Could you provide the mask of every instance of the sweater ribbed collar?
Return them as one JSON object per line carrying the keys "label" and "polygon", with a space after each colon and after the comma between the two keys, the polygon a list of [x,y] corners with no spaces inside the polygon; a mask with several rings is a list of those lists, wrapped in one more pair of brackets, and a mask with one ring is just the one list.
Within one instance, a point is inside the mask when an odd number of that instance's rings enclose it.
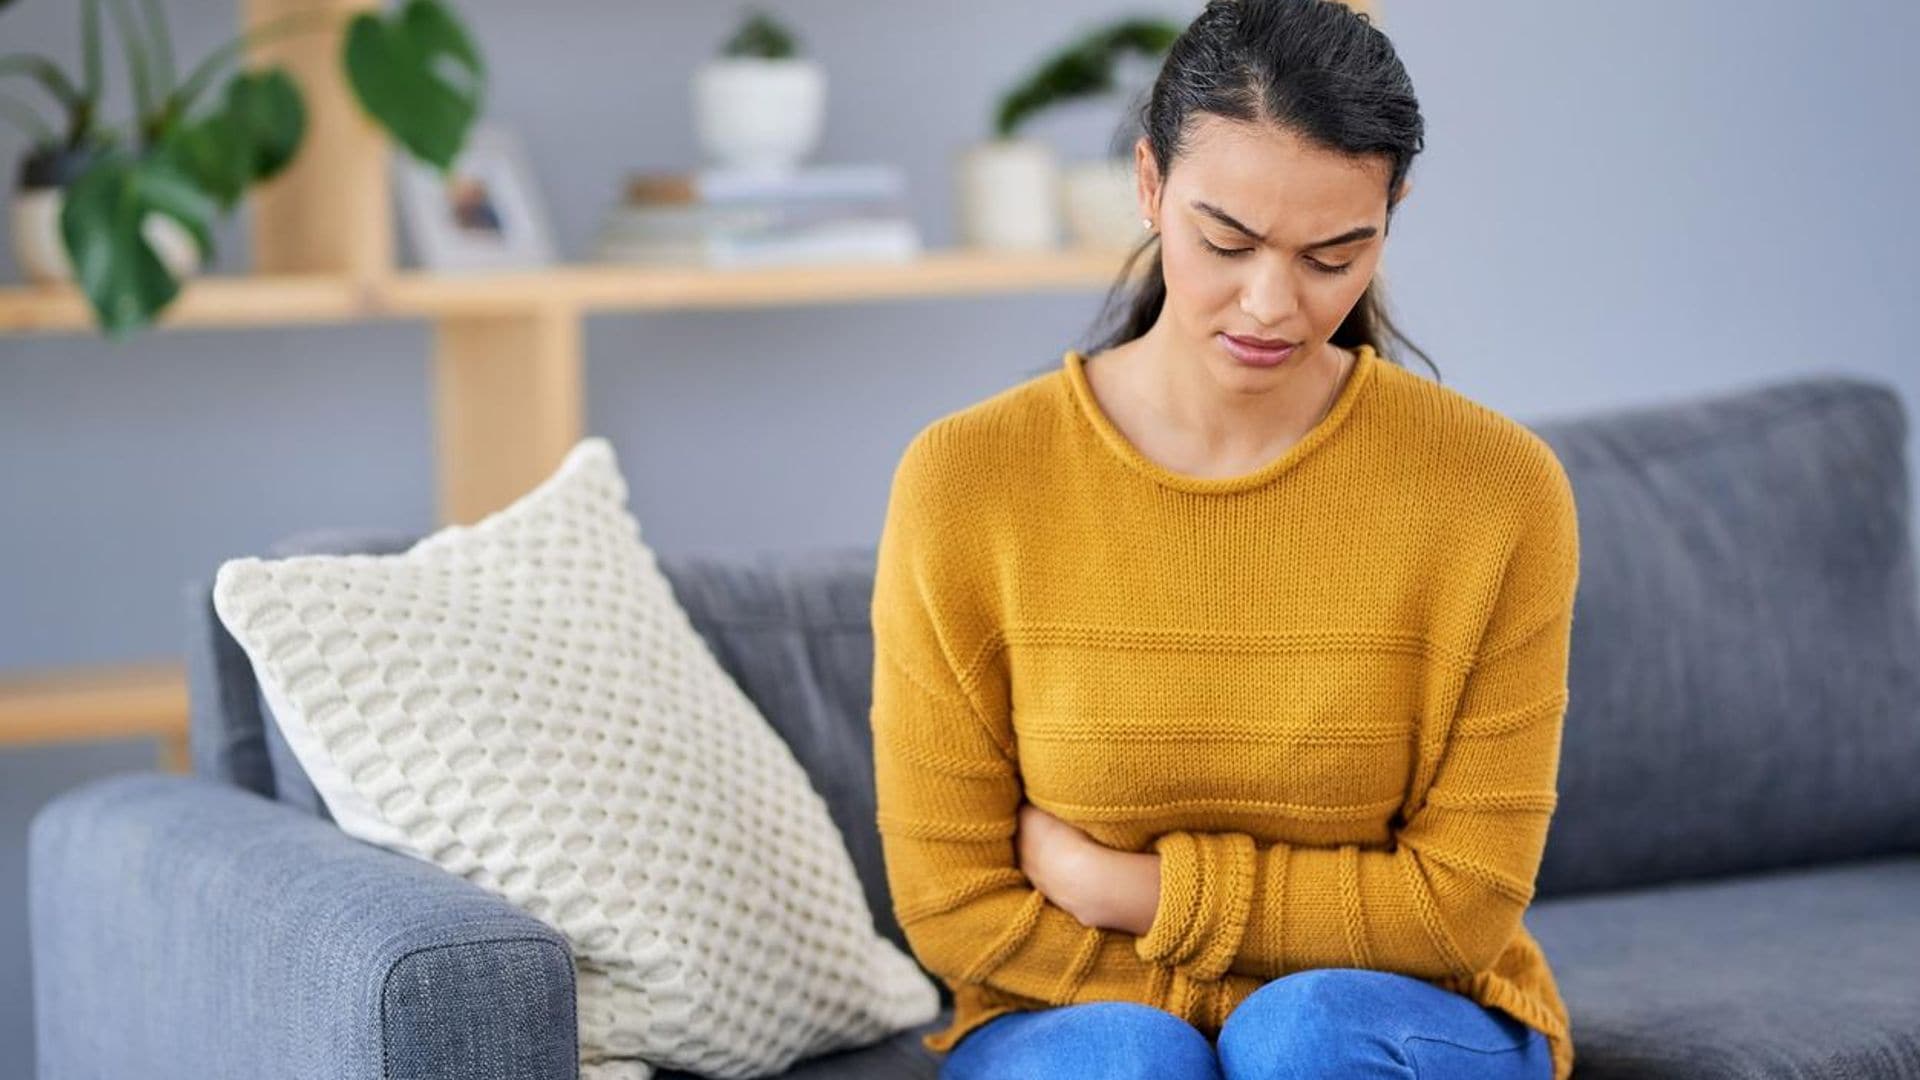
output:
{"label": "sweater ribbed collar", "polygon": [[1324,416],[1301,438],[1279,456],[1252,471],[1228,477],[1201,477],[1175,472],[1150,459],[1128,440],[1099,405],[1085,373],[1086,355],[1072,348],[1063,353],[1062,376],[1078,411],[1104,445],[1128,467],[1163,487],[1191,494],[1231,494],[1259,487],[1284,475],[1326,441],[1341,427],[1372,379],[1375,365],[1383,362],[1370,344],[1355,346],[1356,359]]}

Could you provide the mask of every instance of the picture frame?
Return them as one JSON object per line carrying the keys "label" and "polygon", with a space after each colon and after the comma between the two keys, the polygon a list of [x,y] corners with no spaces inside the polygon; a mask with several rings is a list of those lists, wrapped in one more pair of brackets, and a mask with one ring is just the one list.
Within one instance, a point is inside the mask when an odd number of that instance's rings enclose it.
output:
{"label": "picture frame", "polygon": [[399,158],[398,185],[403,221],[418,264],[426,270],[453,273],[530,268],[550,265],[555,261],[549,221],[527,157],[514,131],[499,124],[476,124],[445,178],[429,165],[404,155]]}

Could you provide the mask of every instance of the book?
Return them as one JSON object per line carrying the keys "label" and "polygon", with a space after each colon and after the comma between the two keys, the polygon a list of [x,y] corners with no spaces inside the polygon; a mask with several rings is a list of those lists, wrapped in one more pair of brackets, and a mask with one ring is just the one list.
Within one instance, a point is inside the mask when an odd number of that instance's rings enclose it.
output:
{"label": "book", "polygon": [[607,261],[673,265],[700,265],[731,268],[859,261],[909,261],[919,256],[923,243],[913,222],[897,217],[870,217],[820,221],[793,228],[772,230],[712,231],[680,237],[633,238],[602,234],[597,255]]}
{"label": "book", "polygon": [[923,244],[907,208],[904,174],[897,166],[873,163],[847,163],[764,169],[718,166],[677,173],[636,173],[629,176],[622,198],[603,216],[597,240],[598,257],[608,261],[732,267],[847,261],[906,261],[918,256]]}
{"label": "book", "polygon": [[623,200],[630,205],[724,205],[789,200],[904,200],[907,186],[902,168],[882,163],[808,164],[786,169],[760,169],[730,166],[716,166],[678,173],[634,173],[628,179]]}

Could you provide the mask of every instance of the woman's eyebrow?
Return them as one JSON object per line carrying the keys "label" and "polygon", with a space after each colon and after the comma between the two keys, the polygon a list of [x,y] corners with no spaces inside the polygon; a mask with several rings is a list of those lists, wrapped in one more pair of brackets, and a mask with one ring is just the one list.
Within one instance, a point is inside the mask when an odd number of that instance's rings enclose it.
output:
{"label": "woman's eyebrow", "polygon": [[[1249,237],[1264,242],[1268,242],[1266,237],[1237,220],[1223,210],[1209,203],[1194,199],[1191,206]],[[1356,227],[1336,236],[1306,245],[1300,250],[1307,251],[1334,246],[1374,236],[1378,230],[1371,225]]]}

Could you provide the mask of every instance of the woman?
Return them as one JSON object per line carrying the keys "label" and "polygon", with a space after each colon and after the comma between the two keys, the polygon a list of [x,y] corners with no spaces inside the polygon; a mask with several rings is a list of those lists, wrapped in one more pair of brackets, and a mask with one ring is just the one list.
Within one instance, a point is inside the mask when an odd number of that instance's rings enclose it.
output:
{"label": "woman", "polygon": [[924,1039],[947,1077],[1378,1077],[1567,1080],[1574,1064],[1567,1015],[1542,951],[1523,925],[1553,808],[1579,547],[1573,491],[1551,448],[1521,424],[1380,356],[1372,278],[1422,130],[1416,100],[1388,41],[1365,17],[1327,0],[1212,0],[1172,48],[1151,94],[1137,151],[1141,211],[1157,258],[1119,331],[1101,348],[926,426],[897,465],[875,573],[873,727],[879,826],[895,913],[918,959],[954,991],[952,1022]]}

